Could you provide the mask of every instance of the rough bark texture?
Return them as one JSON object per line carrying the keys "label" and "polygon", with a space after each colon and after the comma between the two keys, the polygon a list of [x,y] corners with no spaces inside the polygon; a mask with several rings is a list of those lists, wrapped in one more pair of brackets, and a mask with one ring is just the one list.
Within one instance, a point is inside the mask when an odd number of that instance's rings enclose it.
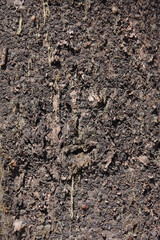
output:
{"label": "rough bark texture", "polygon": [[41,240],[66,239],[129,240],[136,239],[141,240],[160,239],[158,230],[159,202],[160,134],[159,130],[160,116],[160,71],[159,65],[160,61],[159,48],[160,30],[159,26],[160,20],[160,2],[156,0],[127,0],[88,0],[84,1],[62,0],[47,1],[19,0],[0,0],[0,143],[0,239],[8,240]]}

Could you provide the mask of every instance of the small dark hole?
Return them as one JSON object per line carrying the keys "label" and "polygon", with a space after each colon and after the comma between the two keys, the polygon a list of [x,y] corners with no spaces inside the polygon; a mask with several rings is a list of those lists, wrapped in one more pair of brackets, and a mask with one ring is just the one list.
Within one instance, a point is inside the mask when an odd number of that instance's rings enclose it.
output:
{"label": "small dark hole", "polygon": [[72,112],[72,108],[70,104],[66,103],[66,107],[69,113],[70,112],[71,113]]}
{"label": "small dark hole", "polygon": [[160,142],[157,142],[154,147],[155,151],[158,151],[160,148]]}
{"label": "small dark hole", "polygon": [[116,128],[120,120],[117,119],[112,121],[112,125]]}
{"label": "small dark hole", "polygon": [[158,115],[158,111],[156,107],[152,112],[152,114]]}

